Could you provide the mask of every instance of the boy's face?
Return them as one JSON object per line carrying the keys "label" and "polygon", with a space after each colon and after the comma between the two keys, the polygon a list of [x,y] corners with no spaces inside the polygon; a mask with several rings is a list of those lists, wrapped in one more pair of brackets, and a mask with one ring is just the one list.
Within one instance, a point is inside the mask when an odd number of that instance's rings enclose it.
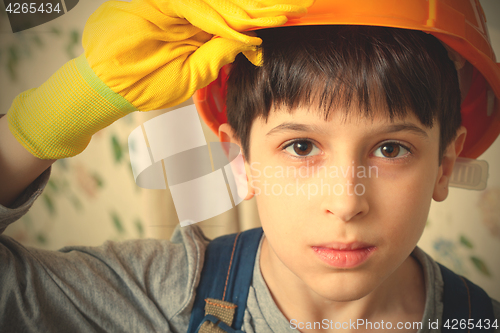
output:
{"label": "boy's face", "polygon": [[446,197],[447,182],[443,180],[443,166],[438,165],[439,127],[436,123],[432,129],[424,127],[414,115],[391,122],[383,113],[371,119],[356,115],[345,118],[343,112],[332,112],[327,122],[318,112],[298,109],[292,113],[276,110],[271,111],[267,122],[260,118],[255,120],[250,135],[250,159],[245,165],[250,194],[255,194],[260,218],[266,237],[268,259],[274,271],[330,300],[344,301],[359,299],[372,291],[394,273],[409,256],[423,232],[432,199],[441,200]]}

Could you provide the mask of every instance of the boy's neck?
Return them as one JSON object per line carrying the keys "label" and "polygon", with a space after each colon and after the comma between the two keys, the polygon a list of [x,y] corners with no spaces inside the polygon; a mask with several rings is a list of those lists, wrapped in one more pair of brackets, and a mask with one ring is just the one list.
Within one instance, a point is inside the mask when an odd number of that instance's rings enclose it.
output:
{"label": "boy's neck", "polygon": [[[359,319],[375,322],[392,322],[395,326],[397,322],[421,322],[425,306],[425,287],[422,267],[416,259],[410,256],[404,261],[402,265],[379,286],[369,294],[357,300],[342,302],[338,302],[326,299],[307,287],[307,285],[285,267],[273,253],[264,236],[261,250],[260,261],[261,272],[275,302],[280,310],[289,321],[294,319],[298,322],[321,322],[324,318],[333,323]],[[356,332],[364,331],[357,328]],[[340,331],[349,332],[349,329]],[[305,333],[309,330],[300,330]]]}

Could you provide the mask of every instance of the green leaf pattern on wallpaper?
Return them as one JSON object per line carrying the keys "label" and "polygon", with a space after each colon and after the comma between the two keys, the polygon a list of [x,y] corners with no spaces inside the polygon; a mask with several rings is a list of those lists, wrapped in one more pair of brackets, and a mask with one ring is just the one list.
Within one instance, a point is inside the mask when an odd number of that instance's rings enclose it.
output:
{"label": "green leaf pattern on wallpaper", "polygon": [[[118,163],[122,161],[123,153],[124,150],[119,142],[118,138],[116,135],[112,135],[111,138],[111,143],[113,151],[113,155],[116,163]],[[127,150],[128,150],[128,148],[124,149]]]}
{"label": "green leaf pattern on wallpaper", "polygon": [[[456,241],[442,238],[437,238],[434,242],[434,249],[436,252],[436,259],[452,269],[456,272],[463,275],[467,275],[467,271],[466,266],[472,266],[477,271],[483,275],[489,277],[493,277],[487,263],[482,257],[476,254],[474,245],[470,239],[464,235],[460,235]],[[464,250],[468,253],[465,255],[462,254]]]}
{"label": "green leaf pattern on wallpaper", "polygon": [[492,235],[500,239],[500,187],[487,188],[487,189],[483,191],[477,205],[481,213],[482,217],[482,223]]}
{"label": "green leaf pattern on wallpaper", "polygon": [[489,276],[491,276],[491,274],[485,262],[481,259],[475,256],[471,256],[470,259],[473,263],[476,268],[483,274]]}
{"label": "green leaf pattern on wallpaper", "polygon": [[[11,81],[16,82],[19,78],[18,70],[21,62],[33,59],[37,51],[48,47],[45,40],[48,34],[61,40],[64,46],[60,51],[65,53],[69,60],[77,56],[75,50],[81,43],[81,33],[78,29],[68,28],[51,23],[47,25],[47,29],[42,33],[32,29],[26,33],[3,33],[0,45],[0,68],[6,71]],[[7,15],[3,3],[0,6],[0,31],[11,31]]]}
{"label": "green leaf pattern on wallpaper", "polygon": [[[483,257],[484,253],[484,249],[479,249],[469,236],[460,233],[457,239],[452,239],[441,237],[437,237],[433,240],[434,258],[462,275],[466,275],[472,270],[487,278],[493,279],[498,278],[493,275],[490,265],[498,262],[496,256]],[[500,187],[489,187],[480,193],[477,203],[477,208],[480,214],[481,219],[470,223],[476,223],[478,227],[485,228],[489,234],[496,238],[500,241]],[[427,221],[427,225],[431,225],[431,221]]]}

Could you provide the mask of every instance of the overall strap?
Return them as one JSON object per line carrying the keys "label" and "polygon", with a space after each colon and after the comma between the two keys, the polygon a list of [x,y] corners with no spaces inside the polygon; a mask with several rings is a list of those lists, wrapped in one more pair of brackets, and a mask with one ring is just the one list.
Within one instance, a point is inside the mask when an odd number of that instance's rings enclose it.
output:
{"label": "overall strap", "polygon": [[[486,321],[493,325],[495,320],[491,298],[487,295],[485,291],[464,277],[456,274],[442,265],[438,263],[440,268],[444,283],[443,298],[444,310],[441,325],[441,332],[463,332],[468,333],[483,332],[493,332],[493,328],[489,325],[490,329],[485,329]],[[461,319],[464,324],[461,326]],[[479,323],[482,327],[477,326]]]}
{"label": "overall strap", "polygon": [[193,333],[198,332],[240,332],[243,320],[249,289],[252,279],[255,260],[258,247],[263,233],[262,228],[256,228],[239,233],[219,237],[210,242],[206,250],[204,263],[196,293],[193,309],[191,314],[188,332]]}

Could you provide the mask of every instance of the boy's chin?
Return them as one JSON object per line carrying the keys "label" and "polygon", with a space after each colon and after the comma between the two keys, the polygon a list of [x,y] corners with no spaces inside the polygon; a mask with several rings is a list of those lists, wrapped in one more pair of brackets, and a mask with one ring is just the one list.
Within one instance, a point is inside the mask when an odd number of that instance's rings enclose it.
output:
{"label": "boy's chin", "polygon": [[375,291],[380,284],[380,281],[376,281],[373,277],[351,277],[346,278],[334,279],[320,283],[314,283],[310,285],[311,289],[326,300],[333,302],[347,302],[360,300]]}

